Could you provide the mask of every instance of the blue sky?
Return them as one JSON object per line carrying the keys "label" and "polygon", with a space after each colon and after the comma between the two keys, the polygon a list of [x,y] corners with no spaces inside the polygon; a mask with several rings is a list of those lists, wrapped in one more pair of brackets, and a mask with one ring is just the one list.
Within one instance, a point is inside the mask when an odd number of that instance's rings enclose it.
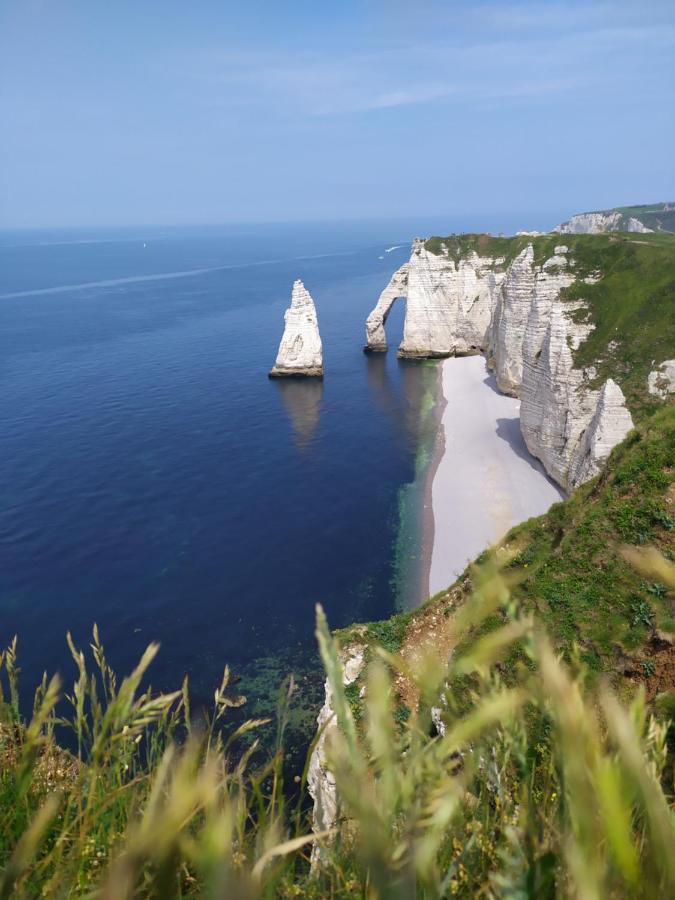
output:
{"label": "blue sky", "polygon": [[226,222],[398,217],[512,211],[523,213],[523,227],[579,210],[675,197],[675,3],[647,0],[640,2],[440,2],[429,0],[339,2],[166,0],[135,1],[0,0],[0,226]]}

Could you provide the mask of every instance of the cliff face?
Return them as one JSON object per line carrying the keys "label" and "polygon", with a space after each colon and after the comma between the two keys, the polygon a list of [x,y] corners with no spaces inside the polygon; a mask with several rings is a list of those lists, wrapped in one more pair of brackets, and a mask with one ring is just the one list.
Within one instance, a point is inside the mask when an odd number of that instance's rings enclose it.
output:
{"label": "cliff face", "polygon": [[516,258],[508,269],[502,288],[498,295],[489,335],[488,356],[495,371],[499,388],[505,393],[519,397],[523,374],[524,360],[533,358],[540,349],[554,300],[560,295],[561,290],[574,282],[574,275],[567,269],[566,246],[555,247],[555,253],[541,265],[535,266],[533,245],[529,244]]}
{"label": "cliff face", "polygon": [[562,234],[596,234],[615,231],[624,231],[636,233],[650,233],[654,230],[645,225],[636,217],[624,214],[618,210],[612,211],[584,213],[572,216],[568,221],[557,226],[554,230]]}
{"label": "cliff face", "polygon": [[484,351],[495,371],[500,391],[521,398],[520,426],[530,452],[541,460],[550,477],[567,490],[594,476],[613,447],[623,439],[633,424],[620,388],[611,378],[601,387],[595,386],[596,369],[574,367],[573,353],[588,336],[593,327],[583,321],[584,301],[563,300],[561,293],[575,283],[594,283],[599,275],[578,276],[570,248],[560,243],[541,263],[536,261],[533,243],[527,243],[507,266],[503,255],[479,255],[474,249],[454,260],[448,252],[432,253],[416,240],[410,261],[396,272],[367,321],[367,349],[386,350],[384,322],[396,297],[407,299],[404,337],[398,353],[402,356],[444,356]]}
{"label": "cliff face", "polygon": [[579,305],[554,302],[551,306],[547,327],[539,349],[524,361],[521,395],[520,425],[527,446],[531,453],[542,461],[549,475],[565,489],[570,490],[599,473],[602,464],[616,444],[620,443],[634,425],[620,387],[609,378],[599,391],[589,386],[597,374],[593,368],[581,369],[573,367],[572,351],[588,335],[589,327],[574,322],[572,317]]}
{"label": "cliff face", "polygon": [[395,300],[401,298],[406,300],[406,313],[403,338],[397,354],[402,357],[440,357],[479,352],[484,346],[495,303],[497,289],[504,276],[499,270],[503,260],[480,256],[475,252],[456,261],[445,255],[439,255],[429,252],[422,241],[414,241],[410,260],[395,273],[366,321],[366,350],[385,351],[387,347],[384,325]]}
{"label": "cliff face", "polygon": [[[326,752],[326,742],[337,727],[330,682],[326,679],[324,703],[317,718],[317,727],[320,734],[309,761],[307,777],[307,786],[313,802],[312,828],[315,833],[320,833],[334,827],[338,819],[338,800],[335,779],[327,765]],[[341,649],[341,662],[343,669],[343,682],[347,687],[358,678],[365,666],[365,647],[361,645],[352,645]],[[316,867],[321,861],[321,849],[315,844],[312,851],[312,866]]]}
{"label": "cliff face", "polygon": [[291,303],[284,316],[285,327],[275,364],[269,373],[270,377],[307,376],[323,376],[322,342],[320,336],[316,311],[313,300],[301,280],[296,280],[293,285]]}
{"label": "cliff face", "polygon": [[675,232],[675,204],[671,202],[658,203],[614,208],[601,211],[587,212],[575,215],[565,222],[555,228],[556,232],[570,234],[615,232],[620,231],[638,233]]}

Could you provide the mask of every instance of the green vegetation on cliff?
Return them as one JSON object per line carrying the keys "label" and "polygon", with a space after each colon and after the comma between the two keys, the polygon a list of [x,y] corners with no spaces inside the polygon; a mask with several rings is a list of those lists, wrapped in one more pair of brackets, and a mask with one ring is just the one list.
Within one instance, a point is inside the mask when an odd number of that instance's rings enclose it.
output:
{"label": "green vegetation on cliff", "polygon": [[[167,696],[141,690],[141,682],[158,648],[149,647],[136,671],[119,683],[109,668],[96,633],[92,646],[94,665],[89,669],[83,652],[71,647],[79,674],[63,705],[58,679],[46,680],[36,694],[33,718],[25,723],[18,710],[18,669],[15,642],[2,655],[7,698],[0,727],[0,897],[181,898],[368,898],[374,900],[457,897],[668,897],[675,891],[675,833],[667,792],[666,726],[649,714],[640,695],[624,706],[609,690],[591,691],[585,664],[576,654],[568,667],[557,657],[540,625],[512,601],[508,573],[491,563],[475,577],[475,594],[436,624],[436,639],[446,638],[456,649],[445,660],[424,652],[413,661],[373,646],[365,677],[365,699],[353,715],[358,698],[344,688],[339,648],[319,609],[317,634],[336,716],[324,746],[339,801],[337,815],[323,832],[314,836],[301,803],[290,805],[283,784],[284,733],[294,693],[292,680],[280,692],[276,747],[268,763],[254,763],[251,750],[234,754],[237,738],[254,733],[261,722],[251,721],[228,733],[224,726],[230,709],[242,700],[229,692],[227,669],[215,695],[214,711],[199,726],[191,719],[188,687]],[[54,740],[55,728],[72,728],[78,756],[59,749]],[[520,659],[503,678],[501,660]],[[401,679],[408,685],[408,704],[400,702]],[[675,587],[673,572],[667,570],[668,588]]]}
{"label": "green vegetation on cliff", "polygon": [[[319,609],[317,634],[335,713],[324,748],[339,800],[336,818],[324,833],[313,836],[306,790],[309,766],[295,785],[284,785],[284,752],[299,690],[290,675],[280,687],[275,743],[267,759],[254,739],[263,719],[228,721],[232,708],[246,708],[225,671],[210,713],[195,717],[186,682],[173,694],[159,695],[144,686],[157,646],[150,646],[134,673],[118,682],[95,630],[90,661],[71,643],[76,683],[64,691],[57,677],[38,686],[30,720],[20,712],[16,640],[0,654],[0,898],[237,897],[368,898],[372,900],[448,897],[669,897],[675,895],[675,840],[672,763],[675,737],[667,719],[675,713],[675,405],[655,401],[646,392],[646,374],[675,347],[675,235],[555,235],[509,238],[472,235],[430,239],[428,249],[458,259],[472,250],[509,261],[531,241],[539,264],[564,242],[580,276],[561,299],[584,299],[595,330],[575,353],[578,365],[595,365],[600,379],[612,375],[623,387],[638,427],[613,452],[601,474],[543,516],[521,524],[450,587],[413,612],[331,634]],[[365,667],[355,682],[344,688],[340,649],[357,643],[364,651]],[[70,752],[56,740],[68,730]]]}
{"label": "green vegetation on cliff", "polygon": [[598,373],[598,384],[611,376],[621,386],[634,419],[638,421],[657,409],[658,401],[647,392],[647,376],[656,365],[673,356],[675,345],[675,234],[638,234],[562,235],[553,233],[539,236],[494,237],[486,234],[469,234],[430,238],[425,245],[429,252],[446,255],[457,262],[473,251],[481,255],[505,260],[496,267],[502,271],[529,244],[533,244],[535,264],[539,265],[554,255],[556,246],[565,245],[569,250],[568,258],[578,279],[561,294],[562,301],[584,299],[585,309],[579,311],[580,317],[594,326],[589,336],[573,354],[578,367],[594,366]]}
{"label": "green vegetation on cliff", "polygon": [[[577,645],[592,672],[601,672],[619,687],[624,675],[634,682],[643,682],[651,695],[675,687],[675,612],[673,593],[663,583],[644,577],[622,555],[623,546],[655,547],[668,559],[675,559],[675,405],[671,404],[644,420],[613,453],[600,476],[577,489],[569,499],[556,504],[545,514],[513,528],[499,545],[513,557],[508,567],[513,601],[545,623],[556,647],[569,658]],[[416,632],[427,633],[424,623],[435,616],[448,616],[472,591],[471,566],[457,582],[413,611],[382,621],[339,631],[341,641],[383,645],[392,653],[415,641]],[[498,617],[485,622],[486,629],[500,625]]]}
{"label": "green vegetation on cliff", "polygon": [[666,203],[646,204],[634,206],[618,207],[597,212],[609,213],[616,212],[621,214],[621,225],[627,226],[629,218],[635,218],[648,228],[657,231],[675,232],[675,203]]}

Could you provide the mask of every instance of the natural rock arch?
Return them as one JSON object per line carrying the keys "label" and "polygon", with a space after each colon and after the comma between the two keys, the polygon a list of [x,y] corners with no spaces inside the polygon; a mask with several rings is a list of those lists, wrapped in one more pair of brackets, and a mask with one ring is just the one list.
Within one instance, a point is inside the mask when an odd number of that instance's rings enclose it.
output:
{"label": "natural rock arch", "polygon": [[398,299],[407,299],[408,285],[408,274],[409,268],[407,264],[396,271],[388,284],[382,292],[375,307],[369,315],[366,321],[366,345],[364,349],[371,352],[386,352],[388,348],[385,330],[385,324],[394,303]]}

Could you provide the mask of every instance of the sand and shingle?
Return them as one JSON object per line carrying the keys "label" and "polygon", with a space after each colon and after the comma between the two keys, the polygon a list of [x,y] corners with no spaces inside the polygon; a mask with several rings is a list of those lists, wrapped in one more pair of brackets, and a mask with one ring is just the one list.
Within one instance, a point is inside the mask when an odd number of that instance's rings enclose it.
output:
{"label": "sand and shingle", "polygon": [[428,592],[433,594],[451,584],[471,560],[500,538],[515,524],[543,513],[564,495],[546,475],[540,463],[529,454],[521,434],[519,424],[519,401],[499,392],[482,356],[446,359],[442,364],[441,378],[444,401],[439,437],[439,457],[431,472],[431,488],[427,495],[427,541],[433,532]]}

